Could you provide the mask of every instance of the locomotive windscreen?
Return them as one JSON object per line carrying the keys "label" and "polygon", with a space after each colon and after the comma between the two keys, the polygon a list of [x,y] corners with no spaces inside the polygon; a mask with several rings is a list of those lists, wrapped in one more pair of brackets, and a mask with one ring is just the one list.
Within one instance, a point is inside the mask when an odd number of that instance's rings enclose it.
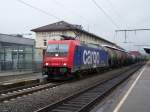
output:
{"label": "locomotive windscreen", "polygon": [[47,56],[51,56],[58,57],[56,56],[62,57],[67,56],[68,50],[68,46],[69,48],[68,44],[48,44],[46,52]]}

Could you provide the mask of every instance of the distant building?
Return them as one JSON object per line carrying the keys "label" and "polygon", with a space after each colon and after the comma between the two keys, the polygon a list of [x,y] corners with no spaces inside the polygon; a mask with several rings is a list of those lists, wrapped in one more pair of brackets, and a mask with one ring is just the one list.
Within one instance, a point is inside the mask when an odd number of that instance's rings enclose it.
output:
{"label": "distant building", "polygon": [[143,55],[138,51],[129,51],[129,55],[130,54],[134,56],[139,57]]}
{"label": "distant building", "polygon": [[60,40],[62,38],[62,34],[64,36],[71,37],[75,38],[81,41],[85,41],[84,42],[97,44],[113,46],[117,47],[117,45],[105,39],[94,34],[84,30],[83,29],[81,25],[76,25],[68,23],[64,21],[59,21],[61,22],[58,22],[44,26],[34,29],[30,30],[33,31],[36,33],[36,48],[38,48],[45,49],[47,45],[47,41],[50,40]]}
{"label": "distant building", "polygon": [[20,36],[14,36],[6,34],[0,34],[0,71],[6,70],[10,70],[25,69],[30,69],[32,65],[33,57],[34,53],[35,41],[34,39],[24,38]]}

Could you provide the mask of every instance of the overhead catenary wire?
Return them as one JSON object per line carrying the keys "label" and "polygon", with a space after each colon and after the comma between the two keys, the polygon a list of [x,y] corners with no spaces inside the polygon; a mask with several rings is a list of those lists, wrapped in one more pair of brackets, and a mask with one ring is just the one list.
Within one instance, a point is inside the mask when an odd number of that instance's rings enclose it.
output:
{"label": "overhead catenary wire", "polygon": [[119,12],[118,12],[116,8],[111,1],[112,0],[106,0],[110,6],[110,7],[113,11],[116,16],[121,20],[121,23],[125,24],[126,27],[128,27],[128,23],[126,23],[126,20],[122,17],[124,16],[121,16]]}
{"label": "overhead catenary wire", "polygon": [[116,23],[105,11],[95,0],[92,0],[92,1],[98,9],[102,11],[103,13],[112,24],[118,28],[120,28]]}
{"label": "overhead catenary wire", "polygon": [[[25,5],[38,11],[46,15],[54,18],[55,19],[60,20],[64,20],[55,15],[42,9],[32,5],[22,0],[16,0],[19,2]],[[88,27],[89,30],[89,23],[85,18],[74,11],[72,9],[72,13],[74,13],[78,14],[79,17],[82,18],[85,23],[85,20]],[[60,3],[57,1],[54,2],[57,3],[57,4],[62,6],[64,7],[66,6],[64,6]],[[71,11],[70,10],[70,12],[71,12]]]}
{"label": "overhead catenary wire", "polygon": [[[64,20],[55,15],[51,13],[39,8],[28,3],[22,0],[16,0],[19,2],[25,5],[38,11],[46,15],[54,18],[55,19],[60,20]],[[113,20],[105,11],[104,9],[100,7],[101,6],[97,4],[95,0],[92,0],[93,2],[97,7],[98,8],[102,11],[105,15],[112,23],[113,24],[118,28],[120,27],[113,21]]]}
{"label": "overhead catenary wire", "polygon": [[77,15],[86,25],[87,23],[87,29],[89,32],[89,25],[90,21],[82,15],[78,13],[78,12],[74,10],[69,8],[69,9],[62,3],[60,1],[56,0],[52,0],[54,3],[55,1],[55,5],[56,4],[66,9],[68,9],[66,10],[72,14],[73,14]]}
{"label": "overhead catenary wire", "polygon": [[84,17],[75,11],[76,10],[66,8],[60,1],[56,0],[51,0],[54,2],[58,5],[67,9],[68,12],[78,15],[78,18],[79,16],[82,20],[86,21],[86,23],[90,22],[86,19],[84,18],[86,17]]}
{"label": "overhead catenary wire", "polygon": [[115,14],[117,17],[122,19],[123,18],[118,12],[111,1],[110,0],[106,0]]}
{"label": "overhead catenary wire", "polygon": [[48,16],[53,17],[53,18],[58,20],[62,20],[62,19],[53,14],[48,12],[44,10],[34,6],[28,3],[23,1],[24,0],[16,0],[19,2],[25,5],[38,11]]}

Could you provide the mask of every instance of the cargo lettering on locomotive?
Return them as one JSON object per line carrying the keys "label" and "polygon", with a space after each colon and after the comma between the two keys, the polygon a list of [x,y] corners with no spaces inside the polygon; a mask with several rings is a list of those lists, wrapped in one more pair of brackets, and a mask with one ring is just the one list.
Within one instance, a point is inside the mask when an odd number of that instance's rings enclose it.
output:
{"label": "cargo lettering on locomotive", "polygon": [[99,64],[100,56],[99,57],[99,52],[93,51],[87,50],[89,51],[85,50],[83,52],[83,64],[95,64],[95,65]]}

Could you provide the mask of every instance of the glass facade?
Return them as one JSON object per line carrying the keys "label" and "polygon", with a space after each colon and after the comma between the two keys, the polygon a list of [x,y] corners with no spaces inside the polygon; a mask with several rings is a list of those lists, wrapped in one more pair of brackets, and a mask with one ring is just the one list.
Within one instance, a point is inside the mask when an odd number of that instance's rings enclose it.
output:
{"label": "glass facade", "polygon": [[33,63],[33,56],[34,52],[33,54],[34,51],[33,46],[25,46],[19,45],[16,45],[12,46],[1,46],[0,49],[0,71],[7,70],[11,70],[26,69],[32,69]]}

